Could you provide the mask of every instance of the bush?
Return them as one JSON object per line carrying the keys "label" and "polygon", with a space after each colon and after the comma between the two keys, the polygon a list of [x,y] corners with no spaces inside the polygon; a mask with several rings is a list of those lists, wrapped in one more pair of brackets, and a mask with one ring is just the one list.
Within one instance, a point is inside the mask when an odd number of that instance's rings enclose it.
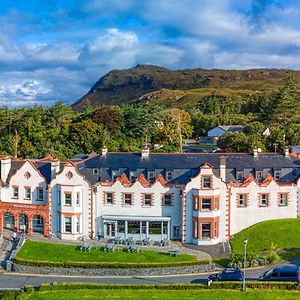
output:
{"label": "bush", "polygon": [[14,263],[27,266],[44,267],[51,267],[80,268],[122,268],[120,269],[129,268],[148,268],[171,267],[191,266],[202,265],[210,264],[210,260],[195,261],[179,262],[157,263],[127,263],[105,262],[78,262],[70,261],[62,262],[40,261],[36,261],[28,259],[19,258],[15,258]]}
{"label": "bush", "polygon": [[[269,260],[268,257],[260,256],[258,254],[249,252],[247,255],[246,267],[256,267],[256,266],[269,264],[269,263],[275,261],[273,260]],[[230,262],[227,267],[242,268],[244,267],[244,254],[242,253],[233,253],[230,258]],[[270,259],[274,259],[271,256]],[[278,257],[276,253],[275,255]],[[275,260],[276,258],[276,257],[274,258]]]}
{"label": "bush", "polygon": [[[298,290],[299,286],[298,283],[288,282],[269,282],[251,281],[247,281],[246,284],[246,288],[251,289],[273,289],[294,290]],[[210,288],[216,289],[220,288],[221,289],[242,289],[242,282],[229,282],[231,281],[223,282],[219,281],[221,282],[215,281],[217,282],[212,282]]]}

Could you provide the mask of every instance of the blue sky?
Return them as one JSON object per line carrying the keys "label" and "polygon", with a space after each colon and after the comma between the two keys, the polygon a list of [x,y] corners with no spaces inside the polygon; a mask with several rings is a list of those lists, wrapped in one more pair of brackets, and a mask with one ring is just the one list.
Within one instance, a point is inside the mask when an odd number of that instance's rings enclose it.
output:
{"label": "blue sky", "polygon": [[0,105],[19,106],[38,104],[47,105],[59,100],[72,103],[85,94],[100,77],[110,70],[129,68],[139,64],[157,64],[171,69],[190,68],[216,68],[237,69],[260,68],[281,68],[300,69],[300,2],[295,0],[143,0],[7,0],[0,3]]}

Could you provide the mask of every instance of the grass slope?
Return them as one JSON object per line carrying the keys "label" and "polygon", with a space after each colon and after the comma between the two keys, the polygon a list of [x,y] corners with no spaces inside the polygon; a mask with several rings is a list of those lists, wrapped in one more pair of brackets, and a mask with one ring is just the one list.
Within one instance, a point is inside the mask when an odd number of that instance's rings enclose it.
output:
{"label": "grass slope", "polygon": [[79,250],[79,246],[73,245],[59,244],[40,242],[36,242],[28,240],[17,254],[17,258],[26,259],[37,261],[66,262],[66,261],[75,262],[100,262],[133,263],[160,263],[196,261],[198,259],[192,255],[182,254],[177,257],[172,257],[167,254],[153,251],[143,251],[137,254],[135,253],[129,253],[125,250],[121,249],[113,253],[109,253],[94,247],[90,252],[82,252]]}
{"label": "grass slope", "polygon": [[272,243],[279,247],[281,249],[300,248],[300,219],[282,219],[280,220],[272,220],[259,223],[252,226],[236,234],[230,242],[232,247],[233,253],[242,253],[244,250],[244,240],[248,238],[248,243],[247,248],[249,252],[257,253],[265,250],[269,250]]}
{"label": "grass slope", "polygon": [[259,299],[282,300],[299,299],[300,295],[299,291],[262,290],[249,290],[245,292],[232,290],[192,290],[194,289],[186,290],[138,290],[123,289],[119,290],[76,290],[40,292],[35,292],[25,299],[32,300],[30,299],[41,300],[56,300],[71,299],[75,300],[88,299],[164,299],[197,299],[216,300],[239,299],[251,300],[249,299],[261,300]]}

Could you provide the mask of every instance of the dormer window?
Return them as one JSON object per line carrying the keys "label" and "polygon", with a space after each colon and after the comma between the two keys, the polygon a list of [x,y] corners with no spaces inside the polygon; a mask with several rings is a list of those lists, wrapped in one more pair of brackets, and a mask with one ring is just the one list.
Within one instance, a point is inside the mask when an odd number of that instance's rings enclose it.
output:
{"label": "dormer window", "polygon": [[37,188],[37,201],[43,201],[43,188]]}
{"label": "dormer window", "polygon": [[120,174],[119,170],[112,170],[112,179],[114,179],[114,180],[120,176]]}
{"label": "dormer window", "polygon": [[170,181],[174,178],[173,177],[172,171],[166,171],[166,181]]}
{"label": "dormer window", "polygon": [[256,171],[256,178],[259,182],[260,181],[263,179],[263,172],[261,171]]}
{"label": "dormer window", "polygon": [[135,171],[130,171],[129,176],[131,181],[135,180],[137,177],[137,172]]}
{"label": "dormer window", "polygon": [[93,173],[94,175],[98,175],[99,173],[99,169],[93,169]]}
{"label": "dormer window", "polygon": [[281,170],[274,170],[274,178],[275,180],[279,180],[281,176]]}
{"label": "dormer window", "polygon": [[244,172],[242,171],[237,171],[237,173],[236,178],[238,182],[242,182],[244,179]]}
{"label": "dormer window", "polygon": [[148,181],[154,181],[155,179],[155,172],[153,171],[148,171]]}

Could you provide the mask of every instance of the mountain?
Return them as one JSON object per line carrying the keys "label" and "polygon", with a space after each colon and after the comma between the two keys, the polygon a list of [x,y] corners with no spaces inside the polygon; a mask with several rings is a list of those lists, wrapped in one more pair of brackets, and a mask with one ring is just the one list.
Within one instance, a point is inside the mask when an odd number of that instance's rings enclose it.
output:
{"label": "mountain", "polygon": [[[239,93],[275,89],[281,86],[284,77],[287,70],[277,69],[226,70],[216,69],[209,70],[199,69],[169,70],[165,68],[153,65],[137,65],[136,67],[125,70],[114,70],[109,72],[98,80],[86,95],[73,104],[73,108],[79,110],[88,102],[95,106],[98,104],[110,104],[133,103],[139,101],[158,100],[162,99],[160,95],[164,95],[163,99],[179,101],[188,94],[192,93],[198,100],[203,94],[207,94],[216,89],[229,93]],[[300,84],[300,71],[291,71],[296,80],[297,84]],[[166,97],[166,93],[173,95]],[[164,103],[171,106],[171,103]]]}

